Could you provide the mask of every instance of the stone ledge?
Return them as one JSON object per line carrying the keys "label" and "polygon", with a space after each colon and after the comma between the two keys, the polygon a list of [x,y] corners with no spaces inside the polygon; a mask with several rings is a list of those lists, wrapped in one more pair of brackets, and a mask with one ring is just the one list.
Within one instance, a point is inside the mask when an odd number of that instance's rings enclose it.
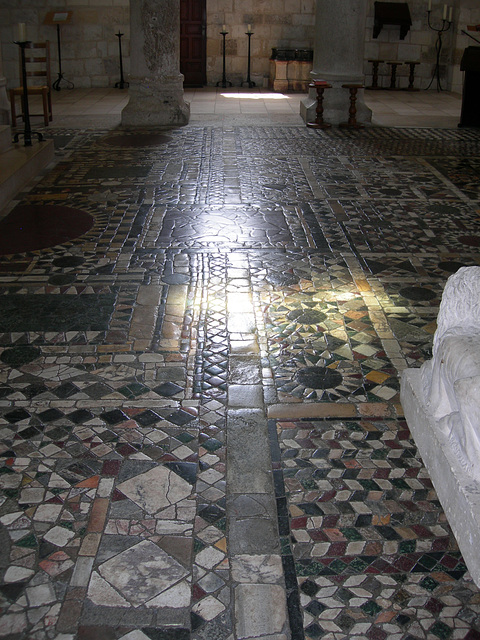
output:
{"label": "stone ledge", "polygon": [[7,204],[30,180],[41,172],[54,158],[54,143],[51,139],[40,142],[36,142],[30,147],[20,146],[20,143],[14,146],[0,155],[0,210],[2,210]]}
{"label": "stone ledge", "polygon": [[467,566],[476,585],[480,587],[480,557],[478,553],[480,546],[480,484],[467,475],[452,452],[446,437],[438,428],[434,420],[428,412],[423,395],[420,369],[409,369],[402,374],[401,385],[401,398],[407,423],[427,469]]}

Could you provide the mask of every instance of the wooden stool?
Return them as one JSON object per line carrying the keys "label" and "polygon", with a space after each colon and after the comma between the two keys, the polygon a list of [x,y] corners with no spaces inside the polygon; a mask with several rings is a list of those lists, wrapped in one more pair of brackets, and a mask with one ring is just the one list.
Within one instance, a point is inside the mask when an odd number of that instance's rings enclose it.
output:
{"label": "wooden stool", "polygon": [[417,61],[406,61],[405,64],[409,65],[410,70],[409,77],[409,84],[407,88],[407,90],[412,91],[417,91],[420,90],[414,87],[415,66],[421,63]]}
{"label": "wooden stool", "polygon": [[368,87],[366,87],[366,89],[375,90],[380,88],[382,88],[378,86],[378,70],[379,64],[383,63],[385,61],[383,60],[371,59],[367,61],[371,63],[372,63],[373,67],[372,72],[372,85]]}
{"label": "wooden stool", "polygon": [[396,88],[396,74],[397,66],[398,66],[404,63],[397,61],[387,61],[387,65],[391,65],[391,78],[389,90],[395,90]]}
{"label": "wooden stool", "polygon": [[364,84],[343,84],[342,87],[349,89],[350,94],[350,98],[349,117],[348,122],[344,123],[340,123],[339,127],[363,128],[364,125],[356,122],[356,115],[357,111],[356,106],[357,94],[358,90],[364,88]]}
{"label": "wooden stool", "polygon": [[316,118],[314,122],[307,123],[307,126],[312,128],[325,129],[331,127],[331,124],[324,122],[323,117],[323,113],[324,109],[323,106],[324,90],[332,87],[332,85],[322,80],[318,80],[309,84],[309,88],[315,88],[316,90],[317,97]]}

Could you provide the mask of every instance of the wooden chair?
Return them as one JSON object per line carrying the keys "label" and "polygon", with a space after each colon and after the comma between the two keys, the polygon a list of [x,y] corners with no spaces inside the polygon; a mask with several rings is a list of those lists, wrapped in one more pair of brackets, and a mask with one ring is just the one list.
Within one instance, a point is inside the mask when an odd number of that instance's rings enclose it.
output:
{"label": "wooden chair", "polygon": [[[46,127],[52,119],[51,80],[50,57],[50,43],[48,40],[44,42],[30,43],[25,50],[25,59],[27,79],[27,88],[28,96],[33,95],[41,95],[42,99],[44,123]],[[12,126],[16,126],[16,121],[17,117],[15,104],[17,95],[21,97],[22,105],[22,117],[23,115],[23,86],[10,89],[10,102],[11,108]],[[21,59],[20,57],[20,76],[22,79]],[[42,115],[33,113],[29,112],[31,116]],[[28,82],[31,77],[32,81]]]}

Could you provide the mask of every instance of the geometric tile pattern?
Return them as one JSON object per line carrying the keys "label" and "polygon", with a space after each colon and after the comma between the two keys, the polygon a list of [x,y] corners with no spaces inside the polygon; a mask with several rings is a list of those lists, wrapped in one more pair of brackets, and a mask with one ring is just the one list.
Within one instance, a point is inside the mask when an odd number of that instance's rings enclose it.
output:
{"label": "geometric tile pattern", "polygon": [[290,579],[297,579],[306,638],[339,637],[363,637],[374,638],[405,637],[474,638],[476,632],[468,632],[480,619],[480,606],[477,589],[469,577],[455,541],[405,422],[368,420],[344,422],[326,420],[272,423],[278,432],[283,480],[276,483],[279,508],[286,497],[289,514],[290,536],[286,530],[283,540],[285,564],[291,566]]}
{"label": "geometric tile pattern", "polygon": [[[419,366],[430,354],[439,301],[446,278],[464,264],[480,264],[478,224],[478,135],[472,130],[381,129],[313,131],[302,126],[190,127],[160,135],[145,130],[133,136],[103,131],[56,131],[59,163],[19,198],[22,206],[68,207],[87,213],[95,223],[85,234],[47,248],[0,256],[0,595],[3,611],[1,634],[14,638],[144,639],[205,640],[242,635],[233,598],[240,562],[231,573],[232,547],[228,522],[227,454],[229,405],[244,397],[263,416],[264,402],[291,408],[332,403],[340,408],[398,404],[398,374],[406,366]],[[479,592],[471,580],[404,421],[377,419],[271,421],[270,430],[281,552],[292,638],[480,638]],[[253,560],[242,592],[260,593],[257,577],[279,573],[274,554],[260,570]],[[241,350],[258,346],[253,357]]]}

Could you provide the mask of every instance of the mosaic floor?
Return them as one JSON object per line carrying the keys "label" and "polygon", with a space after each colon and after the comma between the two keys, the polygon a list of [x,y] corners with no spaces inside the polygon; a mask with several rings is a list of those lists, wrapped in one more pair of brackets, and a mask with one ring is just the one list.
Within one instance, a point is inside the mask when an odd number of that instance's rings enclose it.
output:
{"label": "mosaic floor", "polygon": [[399,400],[399,374],[429,358],[439,302],[446,279],[462,265],[480,265],[480,136],[476,130],[382,129],[316,131],[298,126],[191,127],[162,133],[56,129],[56,164],[23,192],[0,219],[0,559],[1,637],[13,640],[345,640],[480,639],[480,590],[473,584],[403,416]]}

